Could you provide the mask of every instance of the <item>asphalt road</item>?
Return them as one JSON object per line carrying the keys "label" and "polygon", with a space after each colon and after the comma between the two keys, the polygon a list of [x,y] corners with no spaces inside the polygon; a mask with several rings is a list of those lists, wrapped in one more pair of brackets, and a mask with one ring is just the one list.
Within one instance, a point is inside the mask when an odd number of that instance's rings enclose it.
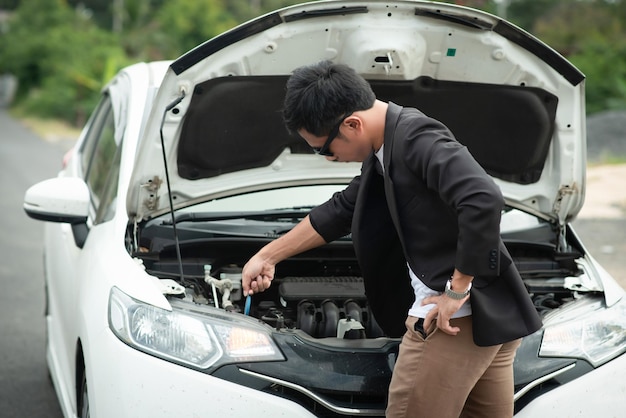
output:
{"label": "asphalt road", "polygon": [[[2,194],[0,201],[0,252],[2,256],[0,267],[0,386],[0,417],[58,418],[62,416],[47,371],[45,357],[44,291],[41,236],[44,225],[27,217],[21,207],[25,190],[31,185],[41,180],[55,176],[61,165],[62,157],[69,144],[65,141],[54,143],[45,141],[35,135],[0,109],[0,183]],[[588,249],[621,284],[626,288],[626,264],[624,255],[626,251],[626,216],[607,219],[583,218],[573,223]]]}
{"label": "asphalt road", "polygon": [[45,352],[44,293],[41,237],[44,225],[27,217],[22,208],[22,202],[25,191],[30,184],[55,176],[61,165],[63,150],[59,146],[45,142],[27,130],[0,110],[0,189],[2,193],[0,200],[0,368],[0,417],[58,418],[62,416],[46,367]]}

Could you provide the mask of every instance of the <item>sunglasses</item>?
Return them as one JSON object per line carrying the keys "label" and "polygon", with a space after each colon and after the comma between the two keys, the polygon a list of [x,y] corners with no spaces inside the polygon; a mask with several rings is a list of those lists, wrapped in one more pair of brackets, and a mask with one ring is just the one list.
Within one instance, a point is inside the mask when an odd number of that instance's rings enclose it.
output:
{"label": "sunglasses", "polygon": [[322,147],[312,147],[312,148],[316,154],[324,156],[332,156],[334,155],[329,149],[331,142],[336,138],[339,133],[340,127],[344,120],[352,114],[352,111],[340,119],[338,123],[332,127],[326,140]]}

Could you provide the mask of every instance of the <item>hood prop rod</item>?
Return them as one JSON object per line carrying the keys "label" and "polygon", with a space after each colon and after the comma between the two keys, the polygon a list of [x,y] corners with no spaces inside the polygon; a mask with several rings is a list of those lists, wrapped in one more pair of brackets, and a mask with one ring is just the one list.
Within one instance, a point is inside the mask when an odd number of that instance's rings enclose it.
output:
{"label": "hood prop rod", "polygon": [[183,100],[185,96],[184,89],[181,95],[167,106],[164,111],[160,126],[160,137],[164,167],[165,171],[167,191],[169,199],[170,212],[175,243],[176,252],[180,278],[182,286],[185,286],[186,282],[184,276],[182,258],[174,213],[174,208],[169,176],[169,172],[166,155],[163,131],[163,128],[167,112],[171,110]]}

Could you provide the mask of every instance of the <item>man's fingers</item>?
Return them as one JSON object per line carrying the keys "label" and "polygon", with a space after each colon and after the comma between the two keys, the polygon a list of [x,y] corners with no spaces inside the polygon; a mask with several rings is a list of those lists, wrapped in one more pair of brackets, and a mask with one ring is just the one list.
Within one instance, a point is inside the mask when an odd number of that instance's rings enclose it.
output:
{"label": "man's fingers", "polygon": [[457,327],[452,327],[450,324],[449,319],[447,320],[441,320],[441,323],[438,324],[439,328],[444,332],[450,335],[457,335],[461,328]]}
{"label": "man's fingers", "polygon": [[428,312],[424,319],[424,323],[423,326],[426,331],[430,328],[432,321],[436,319],[438,314],[438,308],[439,307],[435,306]]}
{"label": "man's fingers", "polygon": [[248,282],[244,280],[242,284],[243,290],[243,295],[246,296],[251,295],[253,292],[251,287],[252,281]]}
{"label": "man's fingers", "polygon": [[436,303],[438,298],[438,296],[429,296],[431,297],[427,297],[422,300],[421,305],[424,306],[430,304]]}
{"label": "man's fingers", "polygon": [[257,276],[256,278],[252,279],[250,284],[250,288],[248,292],[249,295],[256,293],[261,292],[269,288],[271,284],[271,280],[269,277],[265,276]]}

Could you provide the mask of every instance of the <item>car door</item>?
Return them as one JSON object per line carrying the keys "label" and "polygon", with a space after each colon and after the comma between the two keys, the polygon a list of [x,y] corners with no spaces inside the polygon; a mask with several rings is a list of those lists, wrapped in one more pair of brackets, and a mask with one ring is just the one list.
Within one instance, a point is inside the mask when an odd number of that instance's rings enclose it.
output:
{"label": "car door", "polygon": [[80,286],[84,284],[89,275],[89,262],[84,259],[83,249],[84,240],[89,238],[89,230],[100,223],[110,220],[112,216],[113,198],[116,194],[119,170],[120,135],[116,135],[115,113],[110,94],[106,92],[89,120],[77,145],[76,151],[67,167],[60,175],[78,177],[84,180],[88,187],[91,201],[87,224],[75,225],[59,223],[50,223],[46,225],[45,266],[48,301],[47,323],[48,327],[48,358],[57,389],[63,391],[62,399],[74,399],[75,366],[79,324],[83,306],[78,298]]}

